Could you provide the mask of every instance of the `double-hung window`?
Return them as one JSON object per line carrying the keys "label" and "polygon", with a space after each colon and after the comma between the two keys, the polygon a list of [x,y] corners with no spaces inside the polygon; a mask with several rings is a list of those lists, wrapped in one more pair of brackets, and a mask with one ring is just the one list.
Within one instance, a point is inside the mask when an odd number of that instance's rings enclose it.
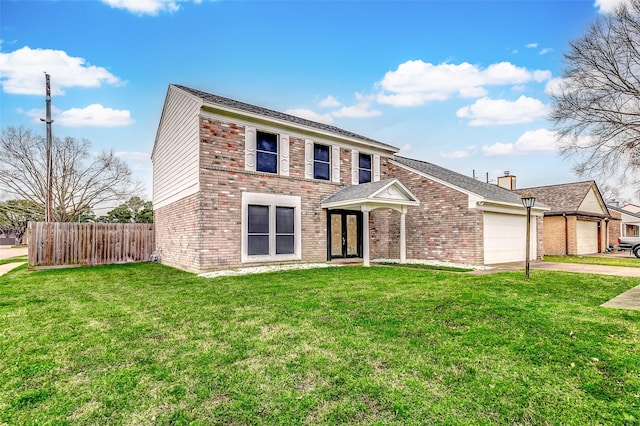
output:
{"label": "double-hung window", "polygon": [[331,166],[330,159],[330,147],[325,145],[318,144],[314,144],[314,168],[313,175],[314,179],[325,180],[330,180],[330,170]]}
{"label": "double-hung window", "polygon": [[359,164],[358,165],[358,176],[360,184],[367,183],[372,181],[372,159],[370,154],[359,153],[358,160]]}
{"label": "double-hung window", "polygon": [[249,193],[242,193],[243,232],[242,241],[242,262],[282,261],[287,260],[299,260],[301,256],[301,197],[271,194]]}
{"label": "double-hung window", "polygon": [[278,136],[279,135],[260,131],[256,131],[256,171],[271,173],[278,173]]}

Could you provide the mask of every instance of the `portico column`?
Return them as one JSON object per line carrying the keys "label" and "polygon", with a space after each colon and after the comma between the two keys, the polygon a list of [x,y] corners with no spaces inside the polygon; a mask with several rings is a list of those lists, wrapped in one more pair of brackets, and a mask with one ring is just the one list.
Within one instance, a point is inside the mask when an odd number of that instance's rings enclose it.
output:
{"label": "portico column", "polygon": [[363,206],[361,209],[363,213],[363,266],[368,267],[370,266],[369,239],[369,211],[370,211],[369,207]]}
{"label": "portico column", "polygon": [[400,223],[400,262],[405,264],[406,260],[406,230],[405,226],[406,210],[406,206],[402,206],[401,216]]}

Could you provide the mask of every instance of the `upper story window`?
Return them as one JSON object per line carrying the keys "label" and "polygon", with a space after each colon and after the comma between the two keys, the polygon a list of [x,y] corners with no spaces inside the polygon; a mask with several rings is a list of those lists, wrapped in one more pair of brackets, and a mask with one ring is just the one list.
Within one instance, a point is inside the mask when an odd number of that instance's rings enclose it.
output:
{"label": "upper story window", "polygon": [[278,135],[259,131],[255,132],[257,137],[256,142],[256,171],[271,173],[278,173]]}
{"label": "upper story window", "polygon": [[330,147],[325,145],[314,144],[314,168],[313,175],[314,179],[325,180],[330,180],[330,170],[331,166],[330,161]]}
{"label": "upper story window", "polygon": [[358,164],[358,171],[359,183],[367,183],[372,181],[372,159],[370,154],[359,153]]}
{"label": "upper story window", "polygon": [[254,127],[245,126],[245,169],[249,171],[253,171],[265,173],[277,174],[281,176],[289,176],[289,164],[290,160],[289,155],[290,142],[288,134],[277,133],[259,130]]}

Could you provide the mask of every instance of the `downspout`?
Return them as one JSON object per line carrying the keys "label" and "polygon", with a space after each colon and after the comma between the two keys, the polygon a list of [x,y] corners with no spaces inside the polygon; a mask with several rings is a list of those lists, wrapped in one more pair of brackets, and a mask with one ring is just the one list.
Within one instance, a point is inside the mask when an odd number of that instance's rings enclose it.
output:
{"label": "downspout", "polygon": [[565,256],[569,255],[568,250],[569,245],[568,242],[568,234],[569,236],[568,229],[568,219],[566,213],[563,213],[563,216],[565,220]]}

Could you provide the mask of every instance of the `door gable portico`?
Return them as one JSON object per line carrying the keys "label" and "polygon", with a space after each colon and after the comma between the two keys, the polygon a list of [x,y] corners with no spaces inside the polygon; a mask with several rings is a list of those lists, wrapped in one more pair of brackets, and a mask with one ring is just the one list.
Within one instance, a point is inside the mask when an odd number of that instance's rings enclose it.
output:
{"label": "door gable portico", "polygon": [[416,206],[420,204],[419,200],[397,179],[389,179],[381,181],[350,186],[342,189],[321,202],[321,207],[330,211],[335,210],[353,210],[362,212],[362,254],[364,266],[369,266],[370,262],[369,255],[369,212],[376,209],[387,208],[401,212],[400,231],[400,261],[404,262],[406,258],[406,241],[405,218],[408,206]]}

